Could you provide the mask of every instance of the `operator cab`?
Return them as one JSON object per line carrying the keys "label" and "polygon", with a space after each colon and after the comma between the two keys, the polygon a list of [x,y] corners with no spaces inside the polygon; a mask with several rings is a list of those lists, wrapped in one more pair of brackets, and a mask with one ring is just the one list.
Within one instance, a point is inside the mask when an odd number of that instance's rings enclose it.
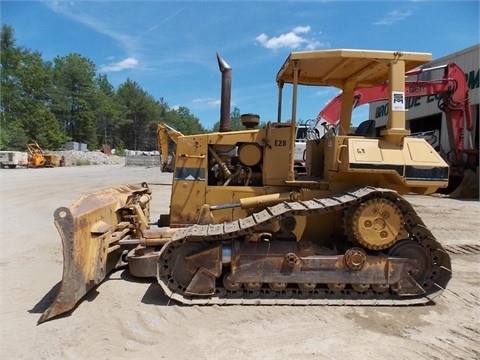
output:
{"label": "operator cab", "polygon": [[[297,113],[297,98],[299,91],[299,85],[336,87],[342,90],[342,101],[339,122],[336,131],[328,131],[320,140],[308,141],[306,147],[306,177],[297,177],[294,171],[294,150],[290,151],[290,169],[287,184],[301,186],[314,179],[327,182],[331,188],[334,183],[343,182],[362,185],[372,184],[394,189],[401,193],[411,192],[430,193],[440,187],[445,187],[448,182],[448,166],[429,144],[418,139],[407,138],[410,132],[405,125],[405,73],[431,60],[431,54],[425,53],[388,51],[344,50],[327,50],[323,51],[295,52],[291,53],[277,74],[276,80],[279,89],[278,110],[278,123],[282,118],[283,89],[285,84],[292,84],[291,114],[287,114],[291,120],[291,144],[294,144]],[[386,84],[389,89],[388,105],[390,109],[386,128],[375,138],[375,120],[368,120],[359,125],[356,134],[349,134],[350,129],[355,88],[360,87],[371,87],[379,84]]]}

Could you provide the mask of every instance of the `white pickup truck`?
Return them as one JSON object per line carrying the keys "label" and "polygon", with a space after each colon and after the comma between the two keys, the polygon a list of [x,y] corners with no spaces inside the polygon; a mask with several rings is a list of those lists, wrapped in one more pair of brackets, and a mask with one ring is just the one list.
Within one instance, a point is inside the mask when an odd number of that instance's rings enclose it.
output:
{"label": "white pickup truck", "polygon": [[294,168],[297,173],[302,173],[306,172],[305,161],[305,154],[307,138],[307,134],[308,126],[304,125],[297,125],[296,131],[296,135],[294,153]]}
{"label": "white pickup truck", "polygon": [[0,167],[3,168],[7,167],[12,168],[12,169],[17,167],[18,166],[23,166],[28,167],[28,155],[26,152],[14,151],[0,151]]}

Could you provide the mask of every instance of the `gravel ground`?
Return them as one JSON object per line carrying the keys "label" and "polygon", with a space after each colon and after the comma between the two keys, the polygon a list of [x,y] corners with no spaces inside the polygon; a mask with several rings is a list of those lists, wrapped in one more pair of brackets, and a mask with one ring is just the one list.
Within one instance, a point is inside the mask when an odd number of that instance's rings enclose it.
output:
{"label": "gravel ground", "polygon": [[51,304],[62,273],[62,246],[53,222],[53,211],[60,206],[69,206],[81,195],[118,184],[147,182],[153,190],[152,219],[168,211],[172,174],[160,172],[158,168],[116,165],[100,165],[45,169],[5,169],[0,171],[1,199],[0,250],[0,359],[143,359],[150,358],[184,360],[239,359],[312,359],[426,359],[480,359],[480,297],[479,202],[428,196],[406,196],[427,226],[449,252],[452,260],[453,276],[445,291],[432,306],[393,307],[341,306],[182,306],[164,297],[157,282],[136,280],[125,269],[114,272],[101,284],[89,293],[71,313],[37,326],[39,315]]}

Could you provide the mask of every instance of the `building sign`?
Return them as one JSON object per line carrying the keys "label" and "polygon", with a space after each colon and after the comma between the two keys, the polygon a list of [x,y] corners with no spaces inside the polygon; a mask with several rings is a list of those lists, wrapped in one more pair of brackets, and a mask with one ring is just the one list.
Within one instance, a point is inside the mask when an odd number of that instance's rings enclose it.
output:
{"label": "building sign", "polygon": [[[424,97],[418,96],[410,97],[406,98],[404,103],[405,105],[404,110],[409,109],[420,106],[422,103],[422,99],[427,103],[435,101],[439,101],[443,96],[439,94],[434,95],[429,95]],[[388,115],[388,103],[384,104],[376,107],[375,114],[375,119],[380,118]]]}

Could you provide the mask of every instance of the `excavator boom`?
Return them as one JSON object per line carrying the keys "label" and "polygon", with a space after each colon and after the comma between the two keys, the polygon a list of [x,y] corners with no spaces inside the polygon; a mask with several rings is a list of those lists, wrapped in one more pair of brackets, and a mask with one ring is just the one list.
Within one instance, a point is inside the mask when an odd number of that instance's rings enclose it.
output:
{"label": "excavator boom", "polygon": [[[472,131],[473,126],[469,104],[469,89],[462,70],[459,66],[454,63],[450,63],[440,67],[421,69],[405,73],[406,77],[420,74],[435,70],[440,68],[444,68],[444,76],[440,79],[428,81],[405,81],[405,97],[418,97],[432,95],[442,95],[441,109],[446,112],[452,113],[455,121],[459,118],[465,122],[468,131]],[[388,99],[388,83],[382,83],[369,87],[359,87],[355,89],[352,107],[355,108],[369,103]],[[315,128],[323,121],[333,125],[337,123],[340,118],[340,114],[343,98],[343,94],[339,93],[336,97],[329,101],[327,105],[320,111],[317,117],[317,121],[314,126]]]}

